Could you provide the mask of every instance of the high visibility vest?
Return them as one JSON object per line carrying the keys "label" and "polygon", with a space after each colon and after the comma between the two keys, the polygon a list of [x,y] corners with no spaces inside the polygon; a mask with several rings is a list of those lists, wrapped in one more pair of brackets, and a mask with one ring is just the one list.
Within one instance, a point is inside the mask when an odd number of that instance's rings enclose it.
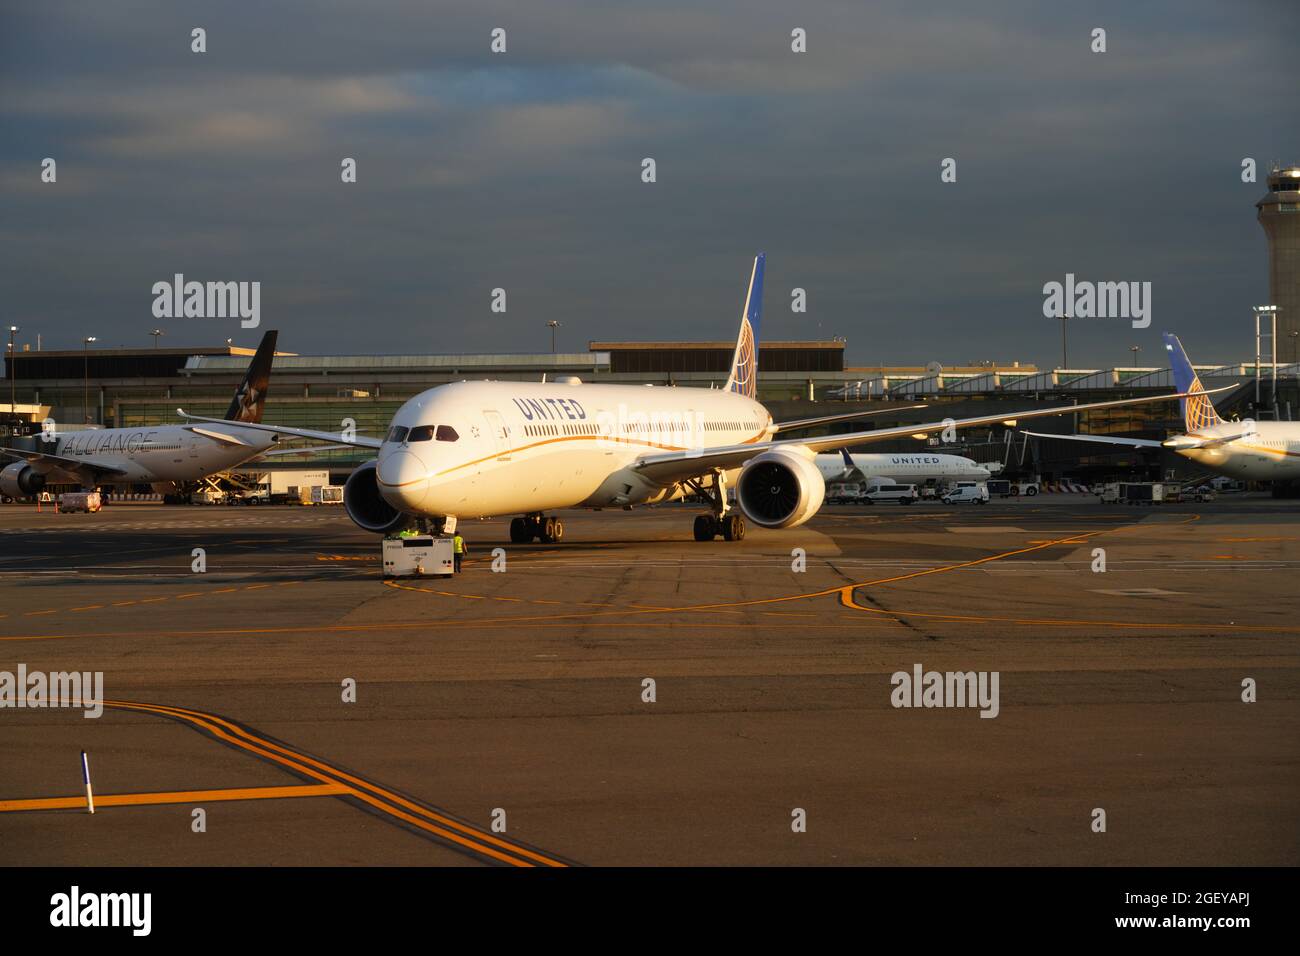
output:
{"label": "high visibility vest", "polygon": [[459,554],[464,554],[464,540],[461,536],[457,535],[453,538],[454,553]]}

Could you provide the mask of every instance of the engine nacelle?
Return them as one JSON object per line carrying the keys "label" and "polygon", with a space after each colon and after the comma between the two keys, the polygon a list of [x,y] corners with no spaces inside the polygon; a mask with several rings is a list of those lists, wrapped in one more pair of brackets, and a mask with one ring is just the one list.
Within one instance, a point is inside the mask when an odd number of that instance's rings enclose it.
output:
{"label": "engine nacelle", "polygon": [[410,524],[410,516],[392,507],[381,495],[378,488],[376,474],[377,461],[371,460],[358,467],[350,476],[345,484],[343,498],[346,512],[356,525],[370,532],[384,534],[399,530]]}
{"label": "engine nacelle", "polygon": [[825,494],[825,482],[812,457],[793,449],[774,449],[763,453],[747,462],[739,476],[736,488],[737,502],[748,520],[762,527],[776,529],[801,525],[815,515],[822,505]]}
{"label": "engine nacelle", "polygon": [[46,482],[45,476],[37,472],[26,462],[17,462],[5,467],[0,473],[0,494],[13,498],[19,498],[35,495],[44,489]]}

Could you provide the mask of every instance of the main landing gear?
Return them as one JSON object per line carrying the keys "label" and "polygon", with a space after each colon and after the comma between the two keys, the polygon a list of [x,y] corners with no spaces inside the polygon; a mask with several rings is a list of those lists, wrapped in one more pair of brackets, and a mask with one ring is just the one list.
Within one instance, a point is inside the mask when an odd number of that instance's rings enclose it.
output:
{"label": "main landing gear", "polygon": [[745,537],[746,526],[743,516],[736,514],[725,515],[720,518],[712,514],[702,514],[696,516],[694,523],[694,537],[696,541],[710,541],[720,534],[726,541],[736,541],[741,540]]}
{"label": "main landing gear", "polygon": [[721,469],[715,469],[712,475],[712,482],[706,486],[700,479],[693,479],[686,483],[690,488],[708,500],[712,508],[712,513],[697,515],[694,521],[693,533],[695,541],[711,541],[720,534],[726,541],[740,541],[745,537],[746,523],[743,516],[737,513],[728,514],[725,474]]}
{"label": "main landing gear", "polygon": [[522,544],[529,543],[535,539],[548,544],[558,543],[562,540],[564,531],[563,521],[553,516],[544,517],[538,513],[512,519],[510,527],[510,538],[513,543]]}

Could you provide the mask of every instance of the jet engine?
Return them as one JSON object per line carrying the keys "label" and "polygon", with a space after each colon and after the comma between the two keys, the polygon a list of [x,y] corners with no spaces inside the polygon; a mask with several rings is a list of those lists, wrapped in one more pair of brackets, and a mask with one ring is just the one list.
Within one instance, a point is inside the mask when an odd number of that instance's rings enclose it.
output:
{"label": "jet engine", "polygon": [[347,480],[343,494],[345,510],[353,522],[363,529],[375,533],[386,534],[407,526],[411,521],[410,516],[392,507],[381,495],[378,488],[376,474],[377,460],[371,460],[358,467]]}
{"label": "jet engine", "polygon": [[13,498],[20,498],[35,495],[44,489],[46,482],[45,476],[35,471],[27,462],[17,462],[5,467],[0,473],[0,494]]}
{"label": "jet engine", "polygon": [[768,450],[747,462],[739,476],[736,487],[738,504],[748,520],[762,527],[776,529],[796,526],[804,523],[817,513],[824,500],[825,482],[811,456],[791,448]]}

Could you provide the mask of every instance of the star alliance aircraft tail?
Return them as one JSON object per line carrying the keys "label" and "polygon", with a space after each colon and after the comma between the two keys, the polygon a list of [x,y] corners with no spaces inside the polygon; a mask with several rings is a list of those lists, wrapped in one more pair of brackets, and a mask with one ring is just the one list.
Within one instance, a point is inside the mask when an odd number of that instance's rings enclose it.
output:
{"label": "star alliance aircraft tail", "polygon": [[266,332],[225,415],[225,420],[252,423],[261,423],[278,333],[274,329]]}

